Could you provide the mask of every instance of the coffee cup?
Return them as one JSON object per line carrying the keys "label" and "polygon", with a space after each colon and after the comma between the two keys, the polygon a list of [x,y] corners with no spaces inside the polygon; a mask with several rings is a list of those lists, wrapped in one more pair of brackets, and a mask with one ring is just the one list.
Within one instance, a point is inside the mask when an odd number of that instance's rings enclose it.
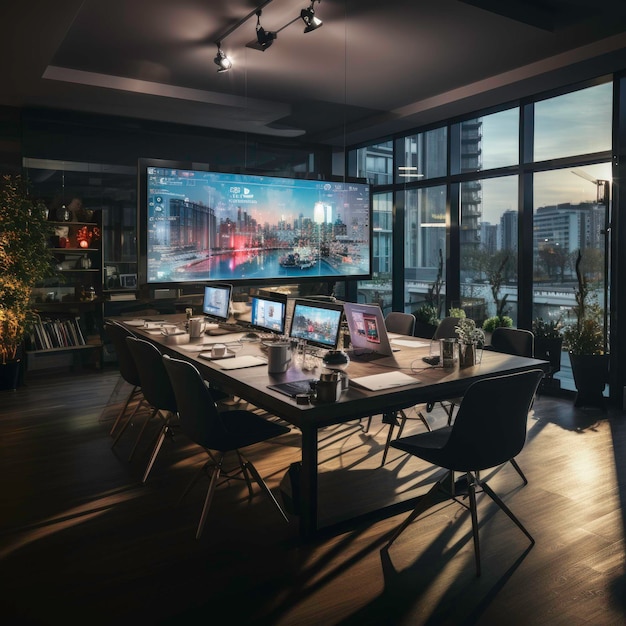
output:
{"label": "coffee cup", "polygon": [[211,351],[211,355],[213,358],[217,358],[224,357],[226,353],[226,346],[223,344],[219,344],[219,343],[213,345]]}
{"label": "coffee cup", "polygon": [[190,339],[195,339],[200,338],[205,331],[206,327],[206,323],[204,318],[190,318],[188,322],[189,324],[189,331]]}

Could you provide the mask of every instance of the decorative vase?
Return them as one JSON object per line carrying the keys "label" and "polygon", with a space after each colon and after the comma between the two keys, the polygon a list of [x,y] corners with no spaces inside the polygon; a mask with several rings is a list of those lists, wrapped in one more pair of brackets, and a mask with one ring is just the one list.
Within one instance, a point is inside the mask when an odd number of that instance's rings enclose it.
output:
{"label": "decorative vase", "polygon": [[462,368],[467,367],[471,367],[476,365],[477,355],[477,345],[474,341],[474,343],[459,343],[459,366]]}

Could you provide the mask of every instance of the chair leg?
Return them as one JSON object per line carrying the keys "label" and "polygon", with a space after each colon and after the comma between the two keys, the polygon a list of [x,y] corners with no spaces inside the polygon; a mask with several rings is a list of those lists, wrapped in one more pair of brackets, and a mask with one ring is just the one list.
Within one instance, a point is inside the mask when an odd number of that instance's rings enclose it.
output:
{"label": "chair leg", "polygon": [[220,454],[217,466],[216,464],[211,475],[210,483],[207,492],[196,534],[196,539],[199,539],[203,531],[203,530],[211,503],[219,477],[222,463],[224,458],[224,454]]}
{"label": "chair leg", "polygon": [[242,456],[238,449],[236,451],[237,457],[247,486],[250,500],[253,496],[252,485],[250,479],[248,469],[246,464],[246,460]]}
{"label": "chair leg", "polygon": [[104,421],[104,415],[107,409],[113,402],[113,398],[116,397],[119,392],[125,381],[120,374],[113,389],[110,394],[109,398],[107,402],[103,407],[99,417],[98,422]]}
{"label": "chair leg", "polygon": [[153,466],[164,441],[169,427],[168,423],[166,422],[161,429],[146,468],[142,481],[143,484],[145,484]]}
{"label": "chair leg", "polygon": [[394,424],[389,424],[389,427],[387,439],[385,445],[381,463],[381,467],[385,465],[387,456],[392,438],[393,433],[394,429]]}
{"label": "chair leg", "polygon": [[248,469],[259,486],[268,497],[274,504],[286,522],[289,522],[289,519],[282,508],[269,488],[258,472],[253,464],[248,459],[244,459],[245,463],[245,467]]}
{"label": "chair leg", "polygon": [[366,433],[368,432],[371,425],[372,419],[373,416],[371,414],[368,418],[367,424],[363,432]]}
{"label": "chair leg", "polygon": [[399,429],[398,433],[396,438],[400,438],[402,435],[403,430],[406,424],[408,418],[404,410],[403,411],[402,409],[397,412],[400,414],[401,418]]}
{"label": "chair leg", "polygon": [[199,479],[205,472],[207,468],[211,465],[217,465],[211,458],[200,468],[196,472],[192,478],[189,482],[178,500],[177,505],[180,505],[196,483],[197,483]]}
{"label": "chair leg", "polygon": [[533,545],[535,544],[535,540],[519,520],[493,490],[488,485],[485,481],[477,483],[482,487],[483,491],[494,501],[528,538]]}
{"label": "chair leg", "polygon": [[526,477],[518,464],[515,459],[510,459],[510,461],[512,465],[522,479],[524,483],[524,485],[528,485],[528,481]]}
{"label": "chair leg", "polygon": [[146,427],[150,420],[157,414],[158,410],[157,408],[154,408],[152,412],[148,415],[144,421],[131,451],[129,455],[128,461],[131,462],[134,456],[135,452],[142,437]]}
{"label": "chair leg", "polygon": [[384,549],[388,549],[392,544],[407,527],[412,522],[422,513],[432,506],[437,503],[437,496],[442,484],[445,484],[450,481],[451,472],[448,471],[445,476],[435,483],[428,492],[421,497],[417,505],[401,525],[396,529],[386,545]]}
{"label": "chair leg", "polygon": [[139,409],[143,405],[144,400],[142,399],[133,410],[131,414],[122,427],[119,432],[116,436],[110,448],[116,447],[115,446],[123,434],[134,418]]}
{"label": "chair leg", "polygon": [[110,433],[109,431],[110,436],[113,436],[114,432],[121,420],[124,415],[125,414],[129,404],[132,399],[139,391],[138,387],[134,386],[127,397],[127,398],[123,407],[116,418],[112,427],[111,428]]}
{"label": "chair leg", "polygon": [[481,574],[480,551],[477,512],[475,481],[478,480],[468,472],[466,475],[467,477],[469,501],[472,525],[473,540],[474,546],[476,569],[476,574],[478,578]]}

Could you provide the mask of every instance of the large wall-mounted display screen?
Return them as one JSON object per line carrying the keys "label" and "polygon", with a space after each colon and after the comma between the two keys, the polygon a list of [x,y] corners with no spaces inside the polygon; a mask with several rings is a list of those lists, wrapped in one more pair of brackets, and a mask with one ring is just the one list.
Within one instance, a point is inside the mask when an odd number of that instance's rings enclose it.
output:
{"label": "large wall-mounted display screen", "polygon": [[140,243],[140,281],[152,285],[214,281],[238,282],[263,281],[299,282],[308,279],[368,278],[371,274],[371,206],[369,185],[359,182],[334,182],[215,172],[183,167],[175,163],[141,159],[139,164],[140,232],[142,236]]}

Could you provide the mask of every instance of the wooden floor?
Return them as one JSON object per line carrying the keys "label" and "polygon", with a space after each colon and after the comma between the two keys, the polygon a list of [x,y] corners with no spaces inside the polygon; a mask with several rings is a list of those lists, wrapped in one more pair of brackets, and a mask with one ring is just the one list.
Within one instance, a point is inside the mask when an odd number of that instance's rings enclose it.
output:
{"label": "wooden floor", "polygon": [[[475,576],[469,515],[455,503],[440,505],[413,523],[388,551],[382,550],[390,533],[406,514],[364,524],[305,543],[299,541],[296,523],[286,524],[258,492],[250,502],[240,484],[224,484],[218,489],[203,537],[193,538],[207,483],[203,480],[179,507],[176,501],[195,470],[204,462],[205,455],[181,438],[167,442],[147,485],[140,483],[150,437],[130,464],[127,458],[138,429],[135,424],[112,451],[109,431],[118,403],[100,415],[117,383],[114,371],[66,376],[33,375],[18,392],[0,392],[0,534],[0,619],[2,624],[188,624],[205,623],[286,625],[555,624],[626,624],[626,588],[624,576],[624,502],[626,494],[626,418],[621,412],[611,416],[592,410],[574,410],[571,401],[540,396],[529,419],[527,445],[518,458],[530,481],[525,488],[510,464],[493,473],[491,484],[534,535],[537,544],[532,548],[516,526],[482,496],[479,500],[483,577]],[[355,423],[325,430],[320,437],[323,516],[337,522],[340,508],[356,514],[376,502],[393,500],[413,487],[426,491],[439,472],[394,450],[385,468],[379,468],[386,431],[377,417],[368,435]],[[299,434],[295,432],[254,449],[250,456],[275,492],[289,464],[298,459]],[[435,426],[443,420],[442,415],[430,415]],[[117,401],[129,389],[122,386]],[[415,420],[410,428],[424,429]]]}

